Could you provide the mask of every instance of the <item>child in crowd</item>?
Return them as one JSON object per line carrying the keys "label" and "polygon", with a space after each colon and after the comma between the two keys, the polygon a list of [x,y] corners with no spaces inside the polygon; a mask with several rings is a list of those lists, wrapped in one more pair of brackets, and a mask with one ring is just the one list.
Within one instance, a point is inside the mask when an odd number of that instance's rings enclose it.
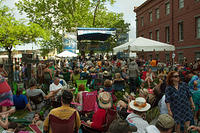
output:
{"label": "child in crowd", "polygon": [[40,116],[40,113],[36,112],[32,121],[32,124],[36,124],[40,129],[43,127],[43,120],[44,120],[41,114]]}

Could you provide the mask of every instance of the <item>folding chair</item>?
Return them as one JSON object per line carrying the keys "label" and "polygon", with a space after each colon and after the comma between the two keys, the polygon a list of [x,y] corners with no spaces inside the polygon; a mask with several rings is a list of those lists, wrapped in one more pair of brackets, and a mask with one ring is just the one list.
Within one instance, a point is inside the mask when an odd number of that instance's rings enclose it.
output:
{"label": "folding chair", "polygon": [[76,133],[74,132],[78,133],[78,129],[75,129],[74,131],[74,125],[76,118],[76,110],[68,120],[64,119],[61,119],[53,115],[49,115],[49,123],[52,133]]}
{"label": "folding chair", "polygon": [[37,105],[43,102],[44,98],[41,92],[40,94],[35,96],[31,96],[29,97],[31,106],[34,104],[35,106],[36,111],[37,109]]}
{"label": "folding chair", "polygon": [[42,133],[42,132],[36,124],[32,124],[28,126],[33,130],[34,133]]}
{"label": "folding chair", "polygon": [[86,88],[86,91],[90,92],[90,90],[87,86],[87,80],[76,80],[76,86],[77,86],[75,90],[74,94],[78,94],[78,88],[81,84],[85,86],[84,87]]}
{"label": "folding chair", "polygon": [[102,79],[96,78],[98,79],[93,79],[91,83],[92,89],[97,90],[101,89],[99,88],[104,88],[104,81],[106,80]]}
{"label": "folding chair", "polygon": [[84,92],[82,93],[83,105],[82,103],[83,108],[82,112],[87,112],[96,111],[97,109],[97,104],[96,100],[97,96],[97,91],[92,91],[94,92]]}
{"label": "folding chair", "polygon": [[125,89],[125,81],[123,80],[115,80],[113,84],[113,89],[116,91],[123,91],[121,90]]}
{"label": "folding chair", "polygon": [[110,124],[114,121],[112,120],[116,119],[117,115],[117,111],[112,109],[108,109],[107,111],[106,109],[106,122],[103,126],[104,131],[103,129],[103,131],[98,131],[90,127],[85,123],[82,121],[83,133],[106,133],[108,131]]}

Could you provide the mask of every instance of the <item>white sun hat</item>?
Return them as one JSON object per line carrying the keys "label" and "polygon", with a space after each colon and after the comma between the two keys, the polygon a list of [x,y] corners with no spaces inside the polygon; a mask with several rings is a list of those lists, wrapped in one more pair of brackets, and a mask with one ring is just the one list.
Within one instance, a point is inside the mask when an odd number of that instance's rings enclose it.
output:
{"label": "white sun hat", "polygon": [[144,112],[150,109],[151,105],[147,103],[145,99],[142,97],[137,97],[136,99],[131,101],[129,104],[130,108],[139,112]]}

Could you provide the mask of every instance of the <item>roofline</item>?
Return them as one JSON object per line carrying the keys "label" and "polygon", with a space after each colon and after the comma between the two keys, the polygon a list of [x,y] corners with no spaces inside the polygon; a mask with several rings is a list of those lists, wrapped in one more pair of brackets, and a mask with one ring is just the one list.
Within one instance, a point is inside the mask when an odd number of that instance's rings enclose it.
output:
{"label": "roofline", "polygon": [[138,10],[139,10],[153,0],[146,0],[143,4],[134,9],[135,14]]}

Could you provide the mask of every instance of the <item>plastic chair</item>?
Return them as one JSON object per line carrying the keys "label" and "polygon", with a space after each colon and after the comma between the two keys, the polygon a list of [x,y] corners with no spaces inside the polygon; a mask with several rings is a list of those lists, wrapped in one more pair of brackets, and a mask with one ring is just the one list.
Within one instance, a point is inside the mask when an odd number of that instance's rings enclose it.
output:
{"label": "plastic chair", "polygon": [[87,86],[87,80],[76,80],[76,84],[77,86],[74,93],[77,94],[78,94],[78,88],[81,84],[85,86],[84,87],[86,88],[86,91],[90,92],[90,90]]}
{"label": "plastic chair", "polygon": [[[52,133],[74,133],[74,125],[76,118],[76,110],[68,120],[64,119],[64,120],[59,118],[55,116],[50,114],[49,117],[49,123]],[[78,129],[75,129],[75,132],[78,133]]]}
{"label": "plastic chair", "polygon": [[125,89],[125,81],[123,80],[115,80],[113,84],[113,89],[117,91],[123,91],[121,90]]}

